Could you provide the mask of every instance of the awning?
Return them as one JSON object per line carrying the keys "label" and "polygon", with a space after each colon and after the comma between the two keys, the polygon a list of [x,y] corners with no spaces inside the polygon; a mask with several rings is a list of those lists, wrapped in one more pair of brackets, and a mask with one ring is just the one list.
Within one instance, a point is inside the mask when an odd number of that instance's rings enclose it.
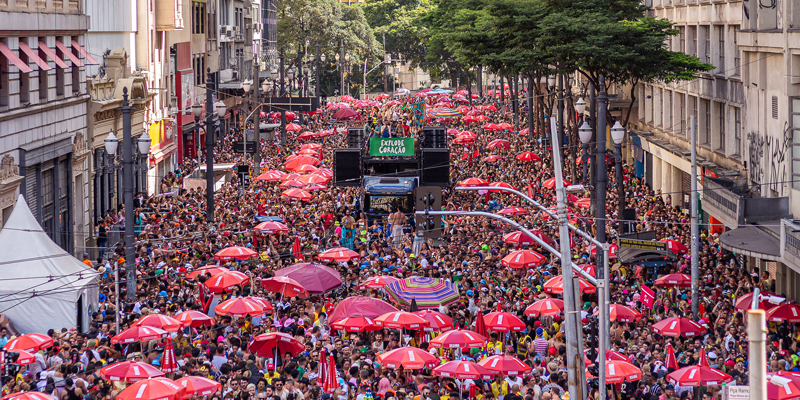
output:
{"label": "awning", "polygon": [[60,58],[43,42],[39,40],[38,47],[39,45],[39,50],[43,52],[49,58],[56,63],[59,68],[68,68],[67,64]]}
{"label": "awning", "polygon": [[173,142],[162,148],[155,150],[150,153],[154,158],[156,163],[158,163],[162,161],[176,152],[178,148],[176,144]]}
{"label": "awning", "polygon": [[0,53],[1,53],[22,72],[26,73],[34,71],[24,62],[4,43],[0,41]]}
{"label": "awning", "polygon": [[82,47],[81,47],[77,41],[73,39],[71,42],[72,48],[78,51],[86,60],[87,64],[94,65],[99,65],[99,63]]}
{"label": "awning", "polygon": [[77,56],[70,51],[61,41],[57,40],[56,42],[56,46],[58,50],[65,54],[72,61],[74,65],[80,66],[84,66],[84,65]]}
{"label": "awning", "polygon": [[33,61],[41,68],[39,69],[46,71],[52,69],[47,63],[39,57],[39,55],[24,42],[20,40],[19,45],[20,50],[22,51]]}
{"label": "awning", "polygon": [[723,233],[719,238],[720,242],[725,249],[741,254],[757,258],[773,261],[781,262],[780,247],[780,239],[775,237],[755,226],[745,226]]}
{"label": "awning", "polygon": [[620,247],[616,252],[619,262],[623,264],[634,264],[648,266],[663,266],[678,261],[678,257],[670,250],[640,249],[624,247]]}

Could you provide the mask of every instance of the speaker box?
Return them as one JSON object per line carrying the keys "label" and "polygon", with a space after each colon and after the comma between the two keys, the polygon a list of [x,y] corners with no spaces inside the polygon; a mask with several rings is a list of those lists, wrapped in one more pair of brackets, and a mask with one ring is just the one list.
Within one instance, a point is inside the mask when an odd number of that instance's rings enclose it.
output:
{"label": "speaker box", "polygon": [[359,186],[361,183],[361,154],[359,148],[353,149],[336,149],[334,152],[334,184],[337,186]]}
{"label": "speaker box", "polygon": [[348,128],[347,143],[348,147],[352,149],[359,149],[364,147],[364,128]]}
{"label": "speaker box", "polygon": [[421,178],[420,186],[449,186],[450,182],[450,153],[448,148],[422,148],[422,164],[420,176]]}
{"label": "speaker box", "polygon": [[634,233],[636,226],[636,210],[633,208],[624,208],[622,218],[624,220],[622,224],[622,234]]}
{"label": "speaker box", "polygon": [[422,148],[434,148],[441,149],[446,148],[446,132],[445,128],[441,127],[423,127],[422,143]]}

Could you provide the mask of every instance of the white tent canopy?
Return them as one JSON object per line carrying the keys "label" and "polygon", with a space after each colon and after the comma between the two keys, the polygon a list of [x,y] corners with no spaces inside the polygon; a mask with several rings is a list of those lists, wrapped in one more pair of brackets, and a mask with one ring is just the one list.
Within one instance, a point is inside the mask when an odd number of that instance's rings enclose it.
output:
{"label": "white tent canopy", "polygon": [[[17,329],[24,333],[46,333],[48,329],[56,329],[76,327],[82,331],[86,331],[91,320],[90,313],[98,310],[99,274],[55,244],[43,230],[31,212],[23,196],[20,195],[16,205],[5,225],[0,230],[0,313],[9,317]],[[80,320],[82,326],[77,326]]]}

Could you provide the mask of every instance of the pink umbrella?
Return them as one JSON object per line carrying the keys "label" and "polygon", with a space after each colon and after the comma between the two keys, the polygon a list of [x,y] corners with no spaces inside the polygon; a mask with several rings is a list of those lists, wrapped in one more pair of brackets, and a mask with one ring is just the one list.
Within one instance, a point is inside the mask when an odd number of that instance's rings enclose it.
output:
{"label": "pink umbrella", "polygon": [[497,373],[490,371],[474,362],[457,360],[459,361],[451,361],[433,369],[433,375],[447,378],[462,379],[471,379],[475,380],[486,379],[492,379],[492,376]]}
{"label": "pink umbrella", "polygon": [[452,318],[442,313],[429,310],[420,310],[412,313],[428,321],[428,325],[423,329],[426,331],[430,331],[445,332],[453,329],[454,325],[454,322]]}
{"label": "pink umbrella", "polygon": [[357,296],[351,296],[338,303],[328,316],[328,320],[333,321],[337,321],[349,317],[364,317],[375,318],[388,312],[397,311],[397,308],[386,302],[376,298]]}
{"label": "pink umbrella", "polygon": [[280,269],[275,272],[275,276],[286,276],[296,281],[311,294],[320,294],[339,286],[342,284],[341,278],[339,272],[322,264],[312,263],[299,263],[288,267]]}
{"label": "pink umbrella", "polygon": [[387,285],[398,280],[398,278],[386,275],[379,275],[381,276],[372,277],[358,285],[358,289],[362,290],[370,288],[377,289],[382,289]]}
{"label": "pink umbrella", "polygon": [[553,316],[557,315],[563,311],[564,305],[563,300],[551,298],[547,298],[535,302],[525,309],[525,315],[530,317],[547,316]]}

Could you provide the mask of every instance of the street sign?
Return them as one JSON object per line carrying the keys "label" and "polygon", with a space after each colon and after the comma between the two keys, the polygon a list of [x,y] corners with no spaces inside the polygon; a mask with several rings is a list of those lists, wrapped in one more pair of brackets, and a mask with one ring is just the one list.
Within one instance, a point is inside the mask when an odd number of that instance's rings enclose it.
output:
{"label": "street sign", "polygon": [[723,394],[722,398],[728,400],[750,400],[750,390],[749,386],[723,386]]}
{"label": "street sign", "polygon": [[667,244],[662,242],[657,242],[641,240],[632,239],[618,238],[619,244],[618,242],[619,247],[624,247],[637,249],[667,251]]}
{"label": "street sign", "polygon": [[241,153],[255,154],[256,152],[257,146],[255,141],[235,141],[233,144],[233,149],[235,153],[243,154]]}
{"label": "street sign", "polygon": [[320,101],[318,97],[267,97],[264,101],[262,108],[265,112],[284,111],[302,112],[305,111],[316,111],[320,105]]}
{"label": "street sign", "polygon": [[411,138],[370,138],[370,156],[415,156],[414,141],[415,139]]}

